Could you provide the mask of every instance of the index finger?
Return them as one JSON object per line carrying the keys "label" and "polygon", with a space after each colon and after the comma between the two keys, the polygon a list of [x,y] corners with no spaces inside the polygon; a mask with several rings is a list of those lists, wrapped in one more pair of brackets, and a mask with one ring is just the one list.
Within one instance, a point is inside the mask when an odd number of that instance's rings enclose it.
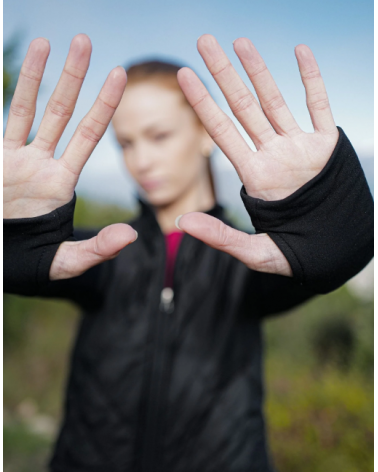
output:
{"label": "index finger", "polygon": [[242,181],[242,168],[253,152],[240,134],[232,120],[218,107],[201,81],[191,69],[184,67],[178,72],[177,77],[180,86],[188,101],[198,116],[209,135],[221,149],[231,162],[235,168]]}
{"label": "index finger", "polygon": [[126,83],[126,71],[120,66],[112,70],[108,76],[94,104],[89,112],[80,123],[62,156],[58,161],[76,175],[79,175],[86,162],[105,132],[116,109],[119,104],[123,94]]}
{"label": "index finger", "polygon": [[315,130],[324,133],[334,132],[336,127],[331,110],[326,90],[318,65],[310,48],[305,45],[298,45],[295,49],[295,51],[301,76],[306,92],[307,106],[310,113],[311,119]]}

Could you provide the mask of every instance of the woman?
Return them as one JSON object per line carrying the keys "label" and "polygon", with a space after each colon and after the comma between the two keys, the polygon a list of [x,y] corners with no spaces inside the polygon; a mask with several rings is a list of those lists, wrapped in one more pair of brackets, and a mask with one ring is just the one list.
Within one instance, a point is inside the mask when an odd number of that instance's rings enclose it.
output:
{"label": "woman", "polygon": [[[126,76],[121,68],[113,69],[89,114],[82,121],[62,157],[53,161],[54,149],[72,113],[90,59],[90,41],[82,34],[73,39],[63,74],[53,94],[33,143],[24,147],[34,116],[36,96],[50,47],[44,39],[35,40],[28,51],[13,100],[5,136],[4,257],[6,290],[13,293],[68,298],[80,304],[84,312],[73,355],[62,428],[51,463],[52,471],[218,471],[271,471],[264,433],[260,325],[264,316],[286,310],[319,293],[331,292],[363,268],[372,257],[372,199],[357,156],[342,130],[335,127],[315,58],[306,46],[297,46],[296,53],[315,133],[303,133],[295,122],[252,42],[240,37],[233,46],[255,88],[261,108],[236,73],[215,39],[208,35],[201,36],[197,47],[235,114],[253,140],[259,151],[252,152],[224,113],[220,111],[194,73],[185,67],[177,73],[179,89],[174,65],[151,63],[129,69],[129,85],[124,91]],[[141,215],[129,225],[114,224],[98,232],[73,232],[74,189],[81,170],[111,119],[128,169],[144,192]],[[241,196],[258,233],[251,236],[231,228],[215,199],[208,157],[213,146],[207,132],[229,157],[243,182]],[[186,235],[174,231],[174,220],[183,213],[177,224]]]}

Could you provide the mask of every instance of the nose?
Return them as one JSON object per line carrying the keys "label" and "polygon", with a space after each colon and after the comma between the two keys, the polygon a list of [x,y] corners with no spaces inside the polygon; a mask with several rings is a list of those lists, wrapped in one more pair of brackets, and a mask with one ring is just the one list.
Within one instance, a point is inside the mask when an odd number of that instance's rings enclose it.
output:
{"label": "nose", "polygon": [[150,170],[152,168],[154,160],[153,157],[153,153],[150,147],[147,143],[140,142],[136,145],[134,151],[134,164],[136,169],[139,173],[143,173]]}

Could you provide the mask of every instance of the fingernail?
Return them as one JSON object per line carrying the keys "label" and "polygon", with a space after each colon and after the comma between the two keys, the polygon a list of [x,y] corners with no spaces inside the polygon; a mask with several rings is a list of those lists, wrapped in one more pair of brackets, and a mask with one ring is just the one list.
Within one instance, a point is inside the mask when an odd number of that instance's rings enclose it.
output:
{"label": "fingernail", "polygon": [[232,41],[232,44],[234,44],[236,40],[236,39]]}
{"label": "fingernail", "polygon": [[134,229],[135,233],[135,238],[133,242],[137,240],[138,238],[138,232],[135,230]]}
{"label": "fingernail", "polygon": [[176,219],[175,221],[175,225],[180,231],[181,229],[179,225],[179,222],[180,220],[183,215],[179,215]]}
{"label": "fingernail", "polygon": [[49,39],[44,37],[43,39],[48,40],[46,41],[50,42]]}

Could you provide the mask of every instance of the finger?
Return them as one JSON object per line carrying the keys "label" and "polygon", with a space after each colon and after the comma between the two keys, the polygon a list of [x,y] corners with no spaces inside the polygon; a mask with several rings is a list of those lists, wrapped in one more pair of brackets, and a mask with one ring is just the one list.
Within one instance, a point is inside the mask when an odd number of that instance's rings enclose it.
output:
{"label": "finger", "polygon": [[262,108],[269,121],[277,133],[290,136],[300,134],[301,130],[293,117],[264,61],[250,40],[246,38],[238,38],[234,43],[234,49],[254,87]]}
{"label": "finger", "polygon": [[215,38],[210,35],[202,35],[198,41],[198,49],[210,72],[221,89],[231,109],[246,131],[251,138],[258,149],[263,143],[268,141],[276,135],[256,99],[239,76]]}
{"label": "finger", "polygon": [[98,235],[88,240],[73,242],[66,242],[61,244],[54,258],[50,271],[50,280],[66,279],[80,275],[90,268],[117,256],[122,249],[136,240],[138,236],[136,232],[131,226],[124,224],[113,224],[101,230]]}
{"label": "finger", "polygon": [[327,133],[334,132],[336,127],[332,114],[327,94],[323,80],[321,76],[319,68],[312,52],[308,46],[304,45],[300,45],[295,48],[295,52],[297,59],[301,76],[306,91],[307,105],[315,131]]}
{"label": "finger", "polygon": [[120,66],[112,70],[108,76],[93,106],[89,112],[80,123],[59,162],[75,174],[79,175],[84,165],[105,132],[116,109],[122,97],[126,83],[126,71]]}
{"label": "finger", "polygon": [[200,119],[208,133],[225,154],[231,160],[242,181],[242,167],[250,158],[252,151],[243,138],[232,121],[216,104],[200,80],[193,71],[188,68],[184,68],[179,71],[177,76],[179,84],[188,101]]}
{"label": "finger", "polygon": [[29,135],[33,122],[35,114],[37,95],[45,68],[46,63],[50,50],[50,46],[49,41],[43,38],[37,38],[31,42],[29,48],[22,66],[13,98],[10,106],[8,120],[4,138],[8,146],[14,146],[18,147],[25,144]]}
{"label": "finger", "polygon": [[286,258],[270,237],[266,234],[250,235],[230,227],[214,217],[201,213],[188,213],[180,217],[178,224],[179,228],[202,241],[212,247],[227,253],[241,261],[251,269],[262,272],[272,273],[289,276],[292,276],[292,270]]}
{"label": "finger", "polygon": [[73,38],[64,68],[56,88],[49,101],[43,118],[33,143],[40,148],[49,151],[54,150],[63,132],[73,113],[80,90],[89,66],[92,46],[89,37],[84,34],[79,34]]}

